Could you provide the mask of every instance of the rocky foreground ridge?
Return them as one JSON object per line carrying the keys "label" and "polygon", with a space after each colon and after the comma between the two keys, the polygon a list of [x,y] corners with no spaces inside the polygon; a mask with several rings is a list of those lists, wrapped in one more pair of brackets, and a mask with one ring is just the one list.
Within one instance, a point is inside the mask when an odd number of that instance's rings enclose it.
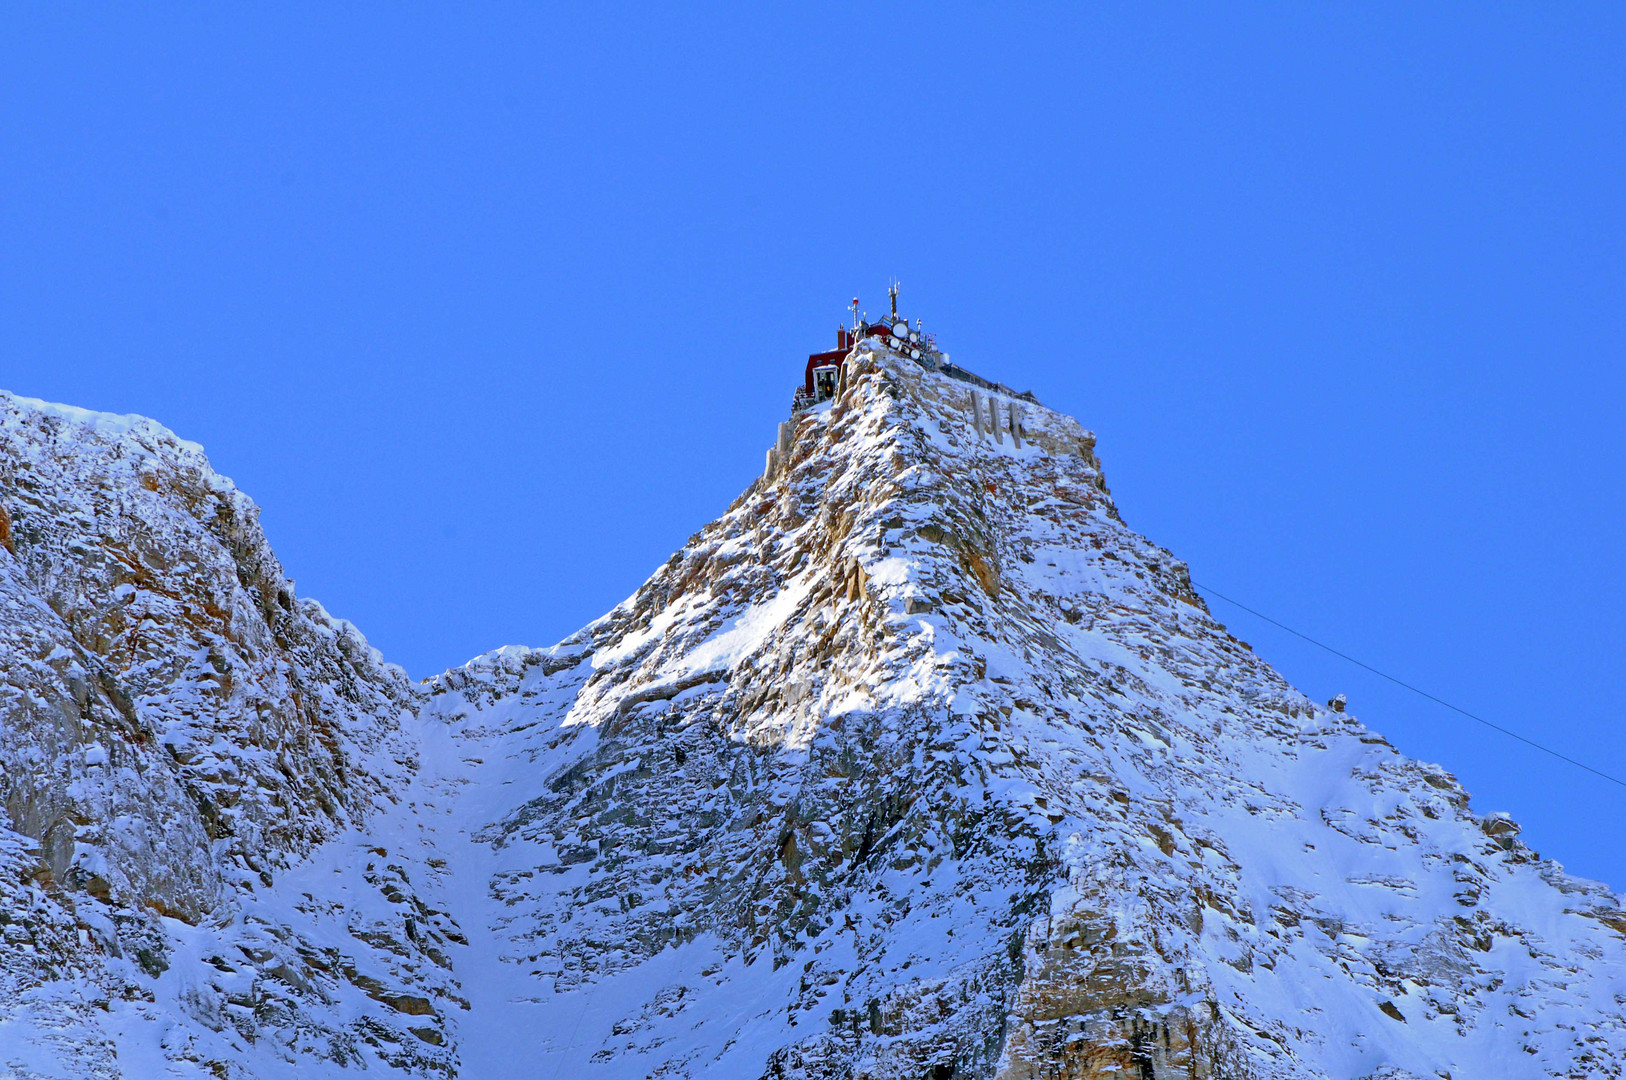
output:
{"label": "rocky foreground ridge", "polygon": [[185,443],[155,425],[0,397],[0,790],[9,820],[0,836],[0,1077],[299,1076],[966,1078],[1445,1078],[1626,1076],[1626,916],[1619,897],[1533,856],[1505,816],[1478,817],[1455,780],[1294,690],[1208,614],[1179,561],[1122,524],[1086,431],[1070,418],[1026,404],[1019,444],[972,426],[969,387],[900,360],[872,354],[849,364],[840,398],[800,416],[776,467],[607,616],[551,649],[500,649],[417,688],[288,582],[256,526],[254,507]]}

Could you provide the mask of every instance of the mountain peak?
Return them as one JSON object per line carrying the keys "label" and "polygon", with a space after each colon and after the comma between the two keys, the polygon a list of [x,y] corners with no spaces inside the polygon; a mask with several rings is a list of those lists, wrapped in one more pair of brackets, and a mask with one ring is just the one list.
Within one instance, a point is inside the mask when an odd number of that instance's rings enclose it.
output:
{"label": "mountain peak", "polygon": [[[1023,1078],[1621,1076],[1626,1057],[1626,915],[1617,896],[1530,853],[1505,815],[1478,816],[1446,770],[1406,758],[1358,721],[1301,695],[1209,614],[1181,562],[1121,521],[1084,426],[888,331],[851,338],[779,429],[763,475],[623,603],[555,647],[497,649],[414,690],[317,605],[294,601],[241,496],[217,484],[205,463],[165,450],[154,487],[109,481],[150,431],[91,422],[66,441],[40,411],[4,422],[0,503],[16,512],[15,551],[0,550],[0,582],[13,609],[39,612],[39,639],[3,640],[15,697],[79,694],[53,647],[102,680],[107,733],[7,713],[7,777],[48,761],[35,788],[64,814],[12,813],[0,860],[22,874],[51,836],[83,836],[60,851],[82,872],[0,895],[10,927],[27,927],[40,951],[10,956],[11,1004],[0,1007],[36,1075],[143,1075],[132,1061],[238,1077],[344,1075],[357,1064],[406,1075],[512,1076],[572,1072],[674,1077]],[[155,853],[55,822],[118,818],[84,792],[114,756],[123,793],[178,838]],[[218,882],[180,919],[151,913],[183,887],[98,872],[128,862]],[[129,652],[132,626],[191,660],[170,668]],[[152,627],[90,615],[140,592]],[[301,718],[321,725],[316,747],[301,754]],[[124,587],[156,558],[171,576]],[[93,1049],[69,1054],[50,1033],[65,1030]],[[68,964],[76,925],[92,946]],[[102,1005],[63,1010],[70,991]],[[268,837],[268,859],[241,840]]]}
{"label": "mountain peak", "polygon": [[[508,992],[561,1003],[606,995],[625,1007],[544,1039],[540,1054],[560,1064],[633,1059],[658,1073],[754,1076],[1256,1076],[1477,1075],[1480,1063],[1531,1054],[1556,1076],[1573,1061],[1618,1062],[1625,1031],[1596,1004],[1620,993],[1620,904],[1603,887],[1572,882],[1467,808],[1467,796],[1444,770],[1405,759],[1351,716],[1325,709],[1291,687],[1208,614],[1180,561],[1126,528],[1112,504],[1088,432],[1073,418],[861,345],[845,362],[832,397],[792,417],[762,478],[616,610],[563,647],[439,684],[425,715],[481,741],[500,717],[537,795],[492,828],[500,901],[526,929]],[[510,765],[470,779],[484,786],[520,783]],[[1503,1020],[1512,981],[1529,1023]],[[1581,941],[1603,968],[1575,964],[1571,949]],[[1595,979],[1581,996],[1542,987]],[[1557,925],[1561,938],[1536,944],[1533,927]]]}

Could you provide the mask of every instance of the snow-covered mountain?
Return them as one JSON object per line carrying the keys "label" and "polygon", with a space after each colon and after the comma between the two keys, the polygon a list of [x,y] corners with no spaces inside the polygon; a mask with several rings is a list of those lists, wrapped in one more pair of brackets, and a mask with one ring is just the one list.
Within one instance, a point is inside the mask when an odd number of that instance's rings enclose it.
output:
{"label": "snow-covered mountain", "polygon": [[1084,428],[1031,402],[979,388],[873,349],[848,362],[841,396],[797,417],[765,474],[619,607],[552,649],[504,648],[413,688],[350,628],[293,594],[242,497],[189,446],[155,425],[0,398],[0,499],[11,525],[0,559],[4,797],[0,1077],[323,1076],[964,1078],[1427,1078],[1626,1077],[1626,915],[1619,897],[1532,855],[1506,816],[1478,817],[1449,773],[1405,758],[1357,721],[1298,694],[1206,611],[1179,561],[1122,524]]}

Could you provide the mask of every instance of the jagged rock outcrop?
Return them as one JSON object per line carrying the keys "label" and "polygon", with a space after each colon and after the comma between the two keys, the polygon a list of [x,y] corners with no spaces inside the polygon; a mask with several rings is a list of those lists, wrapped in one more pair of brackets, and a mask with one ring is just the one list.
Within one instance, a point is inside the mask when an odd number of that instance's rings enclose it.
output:
{"label": "jagged rock outcrop", "polygon": [[775,466],[616,609],[552,649],[503,648],[413,689],[350,629],[294,595],[239,494],[162,428],[6,399],[0,449],[0,595],[6,676],[0,724],[9,830],[0,834],[0,911],[7,918],[0,1062],[23,1076],[351,1075],[356,1067],[408,1075],[991,1080],[1570,1077],[1626,1076],[1626,916],[1618,896],[1533,855],[1505,815],[1477,816],[1448,772],[1404,757],[1355,719],[1298,694],[1208,613],[1180,562],[1119,520],[1088,433],[1071,418],[1025,403],[1020,444],[972,425],[968,385],[876,351],[848,362],[839,399],[801,415]]}

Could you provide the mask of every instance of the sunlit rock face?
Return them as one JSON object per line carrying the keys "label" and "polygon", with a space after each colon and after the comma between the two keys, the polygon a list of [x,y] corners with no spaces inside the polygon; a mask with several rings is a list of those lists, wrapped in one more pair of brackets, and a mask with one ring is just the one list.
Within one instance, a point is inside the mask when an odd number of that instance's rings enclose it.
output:
{"label": "sunlit rock face", "polygon": [[414,689],[347,626],[296,596],[254,525],[254,509],[189,446],[153,425],[0,398],[0,578],[5,656],[0,911],[7,920],[0,1062],[22,1076],[411,1076],[1247,1080],[1270,1078],[1621,1077],[1626,1070],[1626,917],[1616,896],[1533,856],[1505,816],[1478,817],[1448,772],[1404,758],[1357,721],[1298,694],[1206,612],[1179,560],[1126,528],[1112,504],[1090,434],[1071,418],[861,349],[836,400],[801,415],[776,465],[617,608],[552,649],[501,648]]}

